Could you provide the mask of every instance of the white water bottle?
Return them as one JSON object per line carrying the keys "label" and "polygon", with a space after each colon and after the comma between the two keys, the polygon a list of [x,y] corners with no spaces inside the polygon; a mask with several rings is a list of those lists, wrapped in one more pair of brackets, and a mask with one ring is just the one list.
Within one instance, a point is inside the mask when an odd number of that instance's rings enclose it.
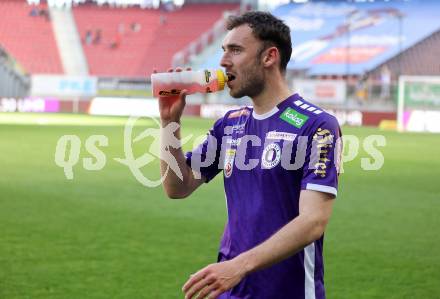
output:
{"label": "white water bottle", "polygon": [[215,70],[183,71],[177,72],[155,73],[151,75],[151,80],[153,95],[155,97],[165,97],[178,95],[183,89],[187,90],[187,94],[192,94],[197,92],[204,93],[209,93],[219,91],[224,89],[227,77],[221,69],[217,69]]}

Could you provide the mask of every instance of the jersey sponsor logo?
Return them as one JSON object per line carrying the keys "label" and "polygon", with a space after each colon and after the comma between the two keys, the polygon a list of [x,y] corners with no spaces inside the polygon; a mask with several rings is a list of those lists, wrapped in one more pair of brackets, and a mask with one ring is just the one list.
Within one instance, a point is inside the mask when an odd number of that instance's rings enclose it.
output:
{"label": "jersey sponsor logo", "polygon": [[244,129],[245,125],[245,123],[241,124],[237,124],[232,126],[232,130],[235,131],[239,131]]}
{"label": "jersey sponsor logo", "polygon": [[228,118],[236,118],[241,116],[244,115],[246,116],[250,114],[249,110],[245,108],[244,108],[242,109],[241,109],[237,111],[235,111],[229,114]]}
{"label": "jersey sponsor logo", "polygon": [[271,131],[266,134],[266,139],[284,140],[289,141],[294,141],[297,135],[292,133],[284,132]]}
{"label": "jersey sponsor logo", "polygon": [[272,143],[265,147],[262,155],[262,159],[261,164],[262,162],[262,167],[266,169],[270,169],[278,165],[281,159],[281,150],[280,146],[276,143]]}
{"label": "jersey sponsor logo", "polygon": [[244,132],[245,127],[246,123],[241,123],[243,124],[237,124],[232,126],[232,132],[234,132],[234,131],[238,133],[239,134]]}
{"label": "jersey sponsor logo", "polygon": [[235,156],[236,150],[234,149],[227,149],[226,152],[224,166],[224,176],[227,178],[229,178],[232,174],[234,163]]}
{"label": "jersey sponsor logo", "polygon": [[239,146],[241,142],[241,138],[236,138],[238,139],[227,139],[227,144],[230,144],[232,146]]}
{"label": "jersey sponsor logo", "polygon": [[293,109],[289,107],[280,115],[281,119],[287,122],[295,127],[299,129],[306,123],[309,117],[300,113]]}
{"label": "jersey sponsor logo", "polygon": [[327,174],[328,162],[333,161],[329,157],[330,150],[333,146],[333,141],[334,137],[329,130],[320,128],[316,132],[313,137],[314,146],[316,146],[317,160],[314,166],[314,174],[322,178],[325,178]]}

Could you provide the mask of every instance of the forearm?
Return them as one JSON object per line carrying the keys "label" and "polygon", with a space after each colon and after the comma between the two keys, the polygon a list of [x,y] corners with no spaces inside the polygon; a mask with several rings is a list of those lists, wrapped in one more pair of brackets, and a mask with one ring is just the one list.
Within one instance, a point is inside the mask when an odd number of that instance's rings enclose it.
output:
{"label": "forearm", "polygon": [[164,178],[163,185],[165,191],[169,197],[174,198],[181,198],[185,197],[190,194],[189,189],[190,182],[188,178],[190,174],[191,169],[186,165],[185,158],[181,150],[171,149],[169,152],[173,155],[176,160],[182,176],[180,177],[171,169],[166,161],[161,160],[161,174]]}
{"label": "forearm", "polygon": [[[181,140],[180,129],[179,127],[174,133],[174,135],[169,136],[169,133],[165,130],[161,130],[161,162],[160,160],[161,177],[164,178],[163,185],[165,191],[170,198],[182,198],[188,195],[197,187],[194,186],[194,179],[191,168],[186,163],[186,159],[181,147],[180,141]],[[174,143],[170,140],[179,140],[179,144],[172,146],[169,145]],[[166,127],[169,123],[162,123],[162,128]]]}
{"label": "forearm", "polygon": [[279,262],[295,254],[314,241],[321,237],[324,231],[326,223],[316,218],[311,218],[304,215],[300,215],[294,219],[283,227],[266,241],[250,250],[243,253],[235,258],[243,267],[248,274],[270,266]]}

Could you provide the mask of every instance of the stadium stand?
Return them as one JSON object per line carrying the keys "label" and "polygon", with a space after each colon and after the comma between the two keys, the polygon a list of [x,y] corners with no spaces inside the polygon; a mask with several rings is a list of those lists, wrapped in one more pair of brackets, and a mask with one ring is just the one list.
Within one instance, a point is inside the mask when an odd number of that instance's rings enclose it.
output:
{"label": "stadium stand", "polygon": [[[143,10],[136,8],[117,8],[101,7],[94,5],[84,5],[73,8],[74,15],[83,44],[84,51],[88,61],[90,74],[101,76],[144,77],[150,75],[154,67],[160,70],[168,69],[171,65],[173,55],[197,38],[213,26],[216,21],[220,19],[225,11],[237,9],[240,5],[234,4],[188,4],[177,10],[172,11],[156,10]],[[96,30],[100,30],[100,42],[93,42]],[[92,38],[86,37],[88,31],[92,33]]]}
{"label": "stadium stand", "polygon": [[53,33],[48,11],[47,6],[43,4],[34,7],[30,6],[24,1],[2,0],[0,3],[0,45],[17,60],[27,73],[63,74],[63,70]]}
{"label": "stadium stand", "polygon": [[[440,74],[440,63],[438,57],[440,57],[440,30],[439,30],[400,54],[385,62],[383,65],[387,65],[393,75],[394,74],[437,76]],[[372,70],[371,74],[375,77],[379,77],[382,65]]]}

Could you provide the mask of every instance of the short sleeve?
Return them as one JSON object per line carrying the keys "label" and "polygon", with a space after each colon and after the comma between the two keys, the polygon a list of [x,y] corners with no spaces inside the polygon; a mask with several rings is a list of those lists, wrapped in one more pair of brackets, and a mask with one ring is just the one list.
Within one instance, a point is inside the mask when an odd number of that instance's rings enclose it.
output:
{"label": "short sleeve", "polygon": [[223,118],[218,119],[209,131],[205,140],[199,145],[191,151],[185,154],[186,158],[186,163],[195,171],[201,174],[205,180],[206,183],[213,179],[221,170],[221,167],[219,167],[219,160],[221,148],[221,144],[223,133]]}
{"label": "short sleeve", "polygon": [[338,185],[338,179],[342,145],[341,132],[338,122],[334,117],[327,114],[320,120],[318,119],[315,125],[311,128],[309,141],[307,149],[301,185],[301,190],[313,190],[331,194],[337,197]]}

